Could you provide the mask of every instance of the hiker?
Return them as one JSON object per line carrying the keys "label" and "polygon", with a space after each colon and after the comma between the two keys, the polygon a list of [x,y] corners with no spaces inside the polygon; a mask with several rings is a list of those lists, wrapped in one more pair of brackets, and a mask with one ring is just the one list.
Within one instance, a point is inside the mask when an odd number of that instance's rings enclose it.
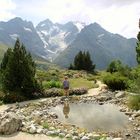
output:
{"label": "hiker", "polygon": [[66,75],[65,78],[63,82],[63,87],[65,94],[65,96],[69,96],[69,84],[68,77]]}

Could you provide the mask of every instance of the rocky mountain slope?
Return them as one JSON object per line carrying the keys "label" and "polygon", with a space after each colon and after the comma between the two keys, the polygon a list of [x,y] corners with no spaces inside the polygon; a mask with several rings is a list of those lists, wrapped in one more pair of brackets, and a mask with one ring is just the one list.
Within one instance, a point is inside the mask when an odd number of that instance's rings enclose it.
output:
{"label": "rocky mountain slope", "polygon": [[87,26],[83,29],[81,31],[77,36],[75,40],[55,59],[54,62],[64,67],[68,67],[71,62],[73,62],[74,56],[81,50],[85,51],[89,51],[92,59],[95,64],[96,64],[97,68],[102,69],[106,68],[107,65],[114,59],[120,59],[122,62],[131,66],[134,66],[136,63],[136,54],[135,49],[136,43],[136,39],[133,38],[129,39],[124,38],[124,37],[117,34],[113,34],[109,32],[102,28],[99,24],[95,23]]}
{"label": "rocky mountain slope", "polygon": [[134,66],[136,63],[135,57],[136,53],[135,54],[136,39],[132,38],[131,39],[127,39],[117,34],[113,34],[103,29],[100,25],[96,23],[88,25],[80,22],[69,22],[65,24],[54,23],[48,19],[40,22],[35,28],[32,22],[24,20],[20,18],[16,17],[16,18],[12,19],[7,22],[0,22],[0,44],[5,44],[10,47],[13,46],[17,37],[21,40],[30,52],[35,55],[51,61],[64,67],[68,67],[71,62],[73,61],[74,57],[79,50],[89,51],[92,59],[98,68],[102,69],[106,67],[111,60],[115,59],[119,59],[125,63],[131,65],[129,66]]}

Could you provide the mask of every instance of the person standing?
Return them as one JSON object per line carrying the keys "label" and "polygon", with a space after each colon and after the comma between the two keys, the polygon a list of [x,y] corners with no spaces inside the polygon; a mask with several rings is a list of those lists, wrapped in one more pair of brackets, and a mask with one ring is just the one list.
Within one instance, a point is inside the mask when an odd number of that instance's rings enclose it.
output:
{"label": "person standing", "polygon": [[66,75],[65,78],[63,82],[63,87],[65,95],[65,96],[69,96],[69,84],[68,77]]}

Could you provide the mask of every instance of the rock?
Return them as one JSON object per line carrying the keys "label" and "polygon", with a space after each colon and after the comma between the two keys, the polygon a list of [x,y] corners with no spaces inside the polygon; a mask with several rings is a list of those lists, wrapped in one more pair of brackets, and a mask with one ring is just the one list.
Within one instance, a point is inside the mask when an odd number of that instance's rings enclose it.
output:
{"label": "rock", "polygon": [[64,137],[67,138],[71,138],[73,136],[70,134],[68,134]]}
{"label": "rock", "polygon": [[125,136],[130,137],[131,135],[132,134],[126,133]]}
{"label": "rock", "polygon": [[79,140],[79,137],[78,136],[74,136],[73,135],[72,140]]}
{"label": "rock", "polygon": [[99,139],[100,137],[100,135],[98,134],[93,134],[93,139]]}
{"label": "rock", "polygon": [[120,91],[114,96],[117,98],[123,98],[125,96],[125,92],[124,91]]}
{"label": "rock", "polygon": [[93,134],[91,133],[90,132],[87,136],[91,139],[93,138]]}
{"label": "rock", "polygon": [[55,131],[49,131],[45,134],[49,136],[52,135],[56,135]]}
{"label": "rock", "polygon": [[56,129],[54,127],[50,127],[49,130],[51,130],[51,131]]}
{"label": "rock", "polygon": [[22,122],[20,118],[14,113],[5,113],[7,114],[2,114],[2,116],[0,115],[1,116],[0,119],[0,134],[2,134],[7,135],[12,134],[16,132],[21,128],[22,124]]}
{"label": "rock", "polygon": [[80,139],[83,140],[88,140],[91,139],[87,136],[84,136]]}
{"label": "rock", "polygon": [[39,134],[43,133],[43,129],[39,128],[38,130],[37,128],[37,133]]}
{"label": "rock", "polygon": [[36,128],[33,124],[30,126],[29,133],[34,134],[37,132]]}
{"label": "rock", "polygon": [[133,113],[134,112],[125,112],[125,114],[131,116]]}
{"label": "rock", "polygon": [[140,131],[140,127],[138,127],[137,130]]}
{"label": "rock", "polygon": [[121,138],[114,138],[111,140],[124,140]]}
{"label": "rock", "polygon": [[79,134],[80,139],[81,138],[86,134],[83,132]]}
{"label": "rock", "polygon": [[65,137],[65,134],[63,133],[59,133],[59,137]]}
{"label": "rock", "polygon": [[43,134],[46,134],[48,131],[48,129],[43,129],[42,133],[43,131]]}

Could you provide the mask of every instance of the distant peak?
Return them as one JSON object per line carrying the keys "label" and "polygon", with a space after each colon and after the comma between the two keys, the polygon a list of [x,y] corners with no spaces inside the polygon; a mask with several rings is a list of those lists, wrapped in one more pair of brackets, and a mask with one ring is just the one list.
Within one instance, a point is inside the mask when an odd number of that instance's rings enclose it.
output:
{"label": "distant peak", "polygon": [[47,23],[53,24],[53,22],[49,19],[47,19],[42,22]]}
{"label": "distant peak", "polygon": [[22,18],[18,17],[16,17],[8,21],[9,22],[14,21],[19,22],[23,22]]}
{"label": "distant peak", "polygon": [[96,26],[101,27],[97,22],[94,22],[93,25]]}

